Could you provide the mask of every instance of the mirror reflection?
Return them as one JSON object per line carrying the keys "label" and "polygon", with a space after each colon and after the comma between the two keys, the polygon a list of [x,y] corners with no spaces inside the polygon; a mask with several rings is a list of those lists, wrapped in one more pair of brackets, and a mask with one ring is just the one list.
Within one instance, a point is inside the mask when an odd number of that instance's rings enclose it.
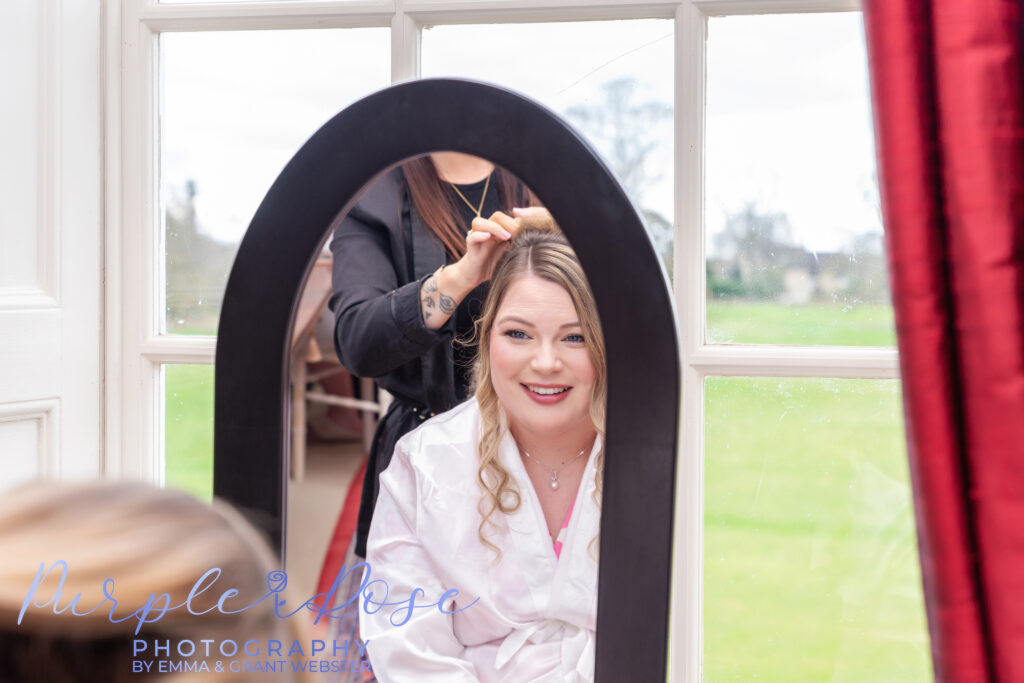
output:
{"label": "mirror reflection", "polygon": [[[377,178],[333,227],[302,294],[293,335],[291,469],[287,542],[289,575],[306,594],[331,592],[331,606],[345,605],[363,585],[362,570],[338,573],[366,559],[379,598],[394,605],[332,621],[335,641],[370,642],[366,655],[375,670],[401,681],[425,670],[470,674],[478,680],[535,680],[549,676],[593,680],[605,385],[605,350],[593,298],[574,252],[537,196],[512,174],[484,159],[451,151],[410,159]],[[373,679],[366,667],[347,673],[351,680]],[[407,606],[416,593],[416,610]]]}

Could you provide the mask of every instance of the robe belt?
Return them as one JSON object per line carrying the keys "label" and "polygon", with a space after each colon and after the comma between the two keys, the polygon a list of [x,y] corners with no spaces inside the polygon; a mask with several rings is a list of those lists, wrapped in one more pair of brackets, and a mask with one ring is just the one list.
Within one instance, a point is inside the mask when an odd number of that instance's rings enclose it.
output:
{"label": "robe belt", "polygon": [[528,642],[537,644],[551,640],[563,630],[561,645],[562,679],[567,683],[574,683],[580,680],[592,680],[594,672],[595,638],[592,632],[565,621],[557,619],[548,619],[520,628],[514,629],[504,640],[498,649],[495,660],[495,668],[501,670]]}

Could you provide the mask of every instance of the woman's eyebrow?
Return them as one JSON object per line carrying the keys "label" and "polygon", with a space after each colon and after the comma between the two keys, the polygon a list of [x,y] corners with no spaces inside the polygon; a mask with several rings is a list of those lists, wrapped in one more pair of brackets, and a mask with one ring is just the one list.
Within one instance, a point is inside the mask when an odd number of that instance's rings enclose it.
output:
{"label": "woman's eyebrow", "polygon": [[516,323],[525,326],[533,327],[533,323],[524,319],[514,316],[504,316],[498,320],[498,324],[511,323]]}
{"label": "woman's eyebrow", "polygon": [[[504,316],[498,320],[497,324],[499,325],[507,323],[514,323],[529,327],[534,327],[534,323],[515,316]],[[572,328],[577,327],[582,327],[578,320],[577,321],[569,322],[560,325],[558,329]]]}

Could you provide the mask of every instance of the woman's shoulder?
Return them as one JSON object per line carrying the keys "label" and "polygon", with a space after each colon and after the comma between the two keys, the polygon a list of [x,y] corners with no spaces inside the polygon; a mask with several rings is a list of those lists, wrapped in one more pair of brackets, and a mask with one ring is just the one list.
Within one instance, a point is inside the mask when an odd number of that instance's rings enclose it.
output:
{"label": "woman's shoulder", "polygon": [[451,409],[428,420],[401,438],[396,444],[394,458],[400,458],[415,470],[433,475],[439,471],[459,470],[470,466],[475,472],[477,461],[477,447],[480,430],[480,411],[475,398],[471,398]]}

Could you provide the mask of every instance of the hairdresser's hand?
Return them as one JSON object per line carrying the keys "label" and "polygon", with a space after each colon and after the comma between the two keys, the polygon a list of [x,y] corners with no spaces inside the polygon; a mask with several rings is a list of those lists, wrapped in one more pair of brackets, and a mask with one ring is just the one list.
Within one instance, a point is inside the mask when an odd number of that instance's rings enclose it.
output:
{"label": "hairdresser's hand", "polygon": [[538,206],[523,208],[515,208],[512,210],[520,230],[525,229],[534,229],[560,232],[560,228],[549,211],[544,207]]}
{"label": "hairdresser's hand", "polygon": [[553,218],[547,208],[542,206],[533,206],[521,208],[513,208],[512,213],[515,218],[524,219],[549,220],[553,222]]}
{"label": "hairdresser's hand", "polygon": [[451,266],[463,280],[464,285],[471,289],[490,279],[495,265],[501,254],[507,249],[508,243],[520,229],[520,221],[504,213],[496,212],[486,219],[479,217],[472,220],[472,228],[467,237],[467,251],[460,261]]}
{"label": "hairdresser's hand", "polygon": [[497,211],[489,219],[477,218],[472,221],[472,230],[468,233],[466,253],[460,260],[450,266],[444,267],[424,281],[420,294],[424,325],[429,329],[440,329],[467,295],[480,284],[489,280],[498,257],[508,247],[508,242],[519,229],[519,220]]}

